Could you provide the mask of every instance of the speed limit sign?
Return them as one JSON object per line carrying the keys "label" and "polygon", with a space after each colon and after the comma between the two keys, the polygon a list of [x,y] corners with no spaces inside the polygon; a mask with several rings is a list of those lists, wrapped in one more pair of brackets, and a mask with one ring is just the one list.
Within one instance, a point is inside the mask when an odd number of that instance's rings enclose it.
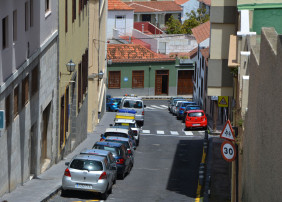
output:
{"label": "speed limit sign", "polygon": [[227,162],[231,162],[231,161],[235,160],[236,156],[236,149],[234,145],[230,142],[228,141],[224,141],[221,146],[221,152],[223,157]]}

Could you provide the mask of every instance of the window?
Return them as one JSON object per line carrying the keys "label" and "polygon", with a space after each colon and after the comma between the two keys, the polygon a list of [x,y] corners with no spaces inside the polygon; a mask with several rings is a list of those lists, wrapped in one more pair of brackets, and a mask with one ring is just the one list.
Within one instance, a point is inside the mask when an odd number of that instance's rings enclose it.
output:
{"label": "window", "polygon": [[6,122],[5,120],[6,125],[6,129],[10,124],[10,95],[8,95],[5,100],[5,116]]}
{"label": "window", "polygon": [[65,0],[65,32],[68,32],[68,0]]}
{"label": "window", "polygon": [[2,19],[2,48],[4,49],[8,47],[8,16]]}
{"label": "window", "polygon": [[120,82],[121,72],[119,71],[109,71],[108,86],[108,88],[120,88]]}
{"label": "window", "polygon": [[80,62],[78,65],[78,109],[80,105],[80,104],[82,101],[82,84],[81,82],[82,78],[81,80],[82,70],[82,66]]}
{"label": "window", "polygon": [[14,90],[14,117],[16,117],[18,115],[19,111],[19,86],[17,86]]}
{"label": "window", "polygon": [[143,70],[141,71],[132,71],[132,88],[144,88],[144,72]]}
{"label": "window", "polygon": [[79,14],[80,14],[83,8],[83,0],[79,0]]}
{"label": "window", "polygon": [[29,15],[28,8],[28,2],[26,2],[25,5],[25,31],[29,30],[28,29],[28,13]]}
{"label": "window", "polygon": [[72,22],[74,22],[76,18],[76,0],[72,0]]}
{"label": "window", "polygon": [[22,106],[24,106],[28,103],[29,97],[28,99],[29,95],[29,76],[26,76],[22,82]]}
{"label": "window", "polygon": [[33,6],[33,0],[30,0],[30,26],[33,27],[33,20],[34,14],[33,11],[34,13]]}
{"label": "window", "polygon": [[14,10],[13,13],[13,41],[16,41],[17,39],[17,10]]}
{"label": "window", "polygon": [[50,10],[50,0],[45,0],[45,13],[49,12]]}
{"label": "window", "polygon": [[32,87],[31,91],[33,96],[37,91],[38,89],[38,75],[39,77],[38,72],[38,66],[36,66],[32,71]]}

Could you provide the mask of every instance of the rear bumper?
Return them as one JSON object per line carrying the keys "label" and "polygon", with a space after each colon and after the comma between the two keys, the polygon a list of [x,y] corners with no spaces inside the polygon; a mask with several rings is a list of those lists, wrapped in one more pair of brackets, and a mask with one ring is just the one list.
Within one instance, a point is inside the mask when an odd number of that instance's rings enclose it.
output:
{"label": "rear bumper", "polygon": [[188,128],[206,128],[207,126],[207,121],[199,122],[187,122],[186,120],[185,125],[185,127]]}

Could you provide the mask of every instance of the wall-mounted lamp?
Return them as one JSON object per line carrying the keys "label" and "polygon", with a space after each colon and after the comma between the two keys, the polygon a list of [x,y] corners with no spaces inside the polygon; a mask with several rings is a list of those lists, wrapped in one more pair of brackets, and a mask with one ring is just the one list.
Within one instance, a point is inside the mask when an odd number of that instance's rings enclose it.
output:
{"label": "wall-mounted lamp", "polygon": [[76,64],[74,62],[73,63],[71,59],[66,65],[67,69],[67,71],[71,74],[73,72],[74,72]]}
{"label": "wall-mounted lamp", "polygon": [[100,81],[103,77],[104,73],[102,70],[98,73],[93,73],[87,77],[89,78],[87,79],[91,79],[98,78]]}
{"label": "wall-mounted lamp", "polygon": [[112,61],[110,57],[107,61],[108,66],[109,65],[112,65]]}

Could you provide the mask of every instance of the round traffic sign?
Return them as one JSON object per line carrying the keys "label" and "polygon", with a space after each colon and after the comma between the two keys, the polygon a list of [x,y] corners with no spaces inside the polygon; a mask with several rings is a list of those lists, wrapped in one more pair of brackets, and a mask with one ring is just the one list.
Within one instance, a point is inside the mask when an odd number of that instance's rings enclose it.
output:
{"label": "round traffic sign", "polygon": [[228,141],[224,141],[221,146],[221,153],[224,159],[229,162],[233,161],[236,157],[236,149],[234,145],[230,142]]}

